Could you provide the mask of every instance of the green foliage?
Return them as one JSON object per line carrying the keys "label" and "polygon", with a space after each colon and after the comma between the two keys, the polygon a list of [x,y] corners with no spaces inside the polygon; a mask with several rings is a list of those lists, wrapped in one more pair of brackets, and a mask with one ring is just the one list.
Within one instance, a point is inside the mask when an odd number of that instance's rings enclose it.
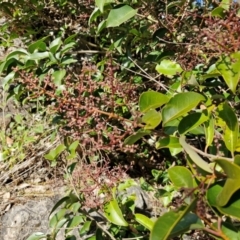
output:
{"label": "green foliage", "polygon": [[[82,194],[76,195],[72,192],[58,201],[53,208],[49,218],[49,224],[52,230],[47,239],[54,239],[64,224],[66,226],[65,235],[66,240],[72,235],[72,230],[77,229],[79,237],[87,239],[92,239],[93,236],[97,238],[100,233],[102,239],[121,239],[125,237],[143,237],[146,233],[148,231],[152,229],[154,221],[142,214],[135,213],[135,207],[133,199],[133,195],[127,197],[111,197],[111,199],[105,202],[102,216],[101,209],[98,208],[86,210],[86,206],[88,203],[89,199],[85,199]],[[125,190],[130,187],[136,185],[135,181],[130,181],[126,181],[118,184],[117,189],[120,194],[123,190],[123,185]],[[41,239],[44,235],[41,233],[34,233],[27,239]],[[134,217],[127,222],[124,217],[131,212]],[[109,199],[108,193],[103,189],[99,189],[101,194],[105,194],[104,198]],[[136,233],[130,233],[130,227],[136,229]],[[115,195],[116,189],[112,188],[110,194]],[[102,222],[108,222],[108,226],[103,226]],[[98,223],[99,219],[101,217],[101,223]],[[93,217],[96,216],[96,219]],[[93,230],[94,227],[94,234]]]}
{"label": "green foliage", "polygon": [[115,225],[122,226],[128,226],[128,224],[124,219],[121,211],[118,205],[117,200],[114,200],[116,199],[110,201],[104,206],[104,210],[105,216],[108,220],[110,222],[114,223]]}
{"label": "green foliage", "polygon": [[[87,201],[82,190],[70,193],[56,204],[49,220],[52,231],[48,237],[41,233],[35,233],[27,239],[55,238],[60,228],[66,224],[65,238],[71,238],[71,228],[77,228],[79,236],[88,239],[116,239],[146,237],[152,239],[168,239],[185,234],[190,230],[201,230],[207,232],[216,239],[238,239],[240,228],[234,219],[239,219],[239,178],[240,174],[239,161],[240,142],[239,131],[239,89],[238,85],[240,77],[239,9],[228,0],[219,3],[206,2],[204,6],[197,6],[188,2],[124,1],[101,0],[81,2],[77,1],[50,0],[47,6],[40,1],[18,1],[0,2],[1,13],[9,18],[9,22],[1,26],[1,44],[4,48],[12,46],[15,38],[19,37],[24,38],[25,47],[14,49],[1,60],[0,73],[3,77],[2,85],[7,92],[23,105],[30,101],[43,116],[51,104],[51,119],[56,125],[63,139],[43,156],[55,166],[61,154],[67,152],[66,156],[67,160],[74,160],[78,155],[87,156],[88,160],[104,158],[115,159],[113,166],[122,158],[130,159],[135,158],[155,159],[159,162],[163,161],[164,169],[153,171],[153,182],[161,183],[162,190],[157,191],[158,199],[165,206],[172,204],[168,212],[153,220],[143,214],[135,213],[134,196],[122,199],[115,193],[136,184],[130,181],[109,188],[103,187],[99,190],[104,196],[102,208],[107,231],[91,216],[91,212],[97,210],[92,207],[87,211],[84,207]],[[10,125],[11,132],[1,131],[1,158],[13,164],[12,155],[17,153],[21,161],[25,159],[24,149],[36,143],[36,136],[45,136],[45,127],[42,123],[30,128],[26,126],[25,119],[16,114]],[[95,53],[91,60],[81,64],[80,73],[73,70],[79,61],[78,52],[82,54]],[[155,189],[142,179],[141,184],[148,190]],[[15,141],[8,147],[6,136]],[[209,213],[216,223],[206,220]],[[174,199],[177,192],[179,200]],[[89,236],[94,228],[93,236]]]}

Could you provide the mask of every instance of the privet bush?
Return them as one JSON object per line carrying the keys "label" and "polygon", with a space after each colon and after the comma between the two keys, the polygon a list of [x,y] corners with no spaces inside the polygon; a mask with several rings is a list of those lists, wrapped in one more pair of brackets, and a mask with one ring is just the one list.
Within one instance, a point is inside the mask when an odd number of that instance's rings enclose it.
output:
{"label": "privet bush", "polygon": [[[22,102],[37,100],[44,109],[51,104],[50,110],[65,141],[44,156],[55,163],[62,151],[67,150],[69,159],[75,159],[76,153],[85,154],[90,162],[109,158],[111,163],[119,163],[122,156],[132,156],[137,159],[144,158],[149,162],[153,160],[158,163],[162,160],[162,171],[152,170],[153,178],[151,182],[160,184],[160,190],[150,186],[145,182],[145,187],[156,192],[159,201],[170,210],[156,219],[135,211],[134,195],[123,199],[115,192],[124,190],[137,183],[133,181],[122,181],[118,178],[114,185],[100,184],[99,193],[106,197],[101,206],[85,211],[86,202],[83,189],[72,192],[57,203],[53,210],[60,209],[50,220],[50,225],[53,229],[50,239],[54,239],[60,227],[67,223],[69,228],[78,228],[80,237],[85,236],[89,239],[119,239],[130,237],[149,239],[169,239],[196,231],[205,232],[214,239],[239,239],[239,233],[239,145],[239,91],[238,84],[240,76],[239,27],[239,5],[228,1],[223,1],[218,4],[210,1],[200,6],[192,2],[124,1],[118,2],[101,0],[94,3],[52,1],[49,6],[64,11],[67,19],[76,19],[79,13],[82,21],[84,10],[89,24],[85,24],[84,34],[77,32],[73,35],[70,27],[65,23],[55,29],[50,23],[40,32],[41,38],[32,43],[28,35],[30,44],[26,49],[19,49],[7,56],[0,65],[0,72],[6,75],[3,82],[6,89],[12,84],[14,85],[13,96]],[[30,5],[5,4],[5,13],[11,16],[12,21],[20,22],[26,18],[25,12]],[[75,50],[85,54],[94,54],[91,61],[83,63],[79,71],[74,73],[76,59],[72,54]],[[101,211],[105,228],[89,215],[92,210]],[[33,2],[31,6],[35,5],[37,16],[42,15],[41,3]],[[44,234],[39,237],[35,234],[28,239],[40,239]],[[71,233],[66,229],[66,239],[71,238]],[[52,37],[43,35],[52,31]],[[159,158],[159,152],[166,155]],[[87,235],[94,229],[93,235]]]}

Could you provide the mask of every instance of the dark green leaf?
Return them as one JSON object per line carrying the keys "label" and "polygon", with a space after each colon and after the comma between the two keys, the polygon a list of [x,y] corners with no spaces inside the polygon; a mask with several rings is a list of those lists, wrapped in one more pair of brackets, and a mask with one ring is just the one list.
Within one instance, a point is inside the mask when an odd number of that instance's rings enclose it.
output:
{"label": "dark green leaf", "polygon": [[198,113],[193,113],[188,115],[181,120],[178,127],[178,130],[180,134],[185,134],[190,131],[194,129],[200,125],[208,120],[208,115],[206,111],[201,112],[203,113],[196,112]]}
{"label": "dark green leaf", "polygon": [[95,3],[97,7],[98,7],[101,12],[103,12],[104,8],[105,5],[110,3],[115,1],[113,0],[95,0]]}
{"label": "dark green leaf", "polygon": [[142,93],[140,97],[139,102],[140,111],[144,113],[145,112],[151,109],[155,109],[160,107],[169,101],[169,97],[164,94],[157,92],[153,91],[150,91]]}
{"label": "dark green leaf", "polygon": [[184,233],[190,231],[188,230],[203,229],[204,227],[204,226],[201,220],[196,214],[192,213],[187,213],[174,228],[171,233],[171,238],[179,236]]}
{"label": "dark green leaf", "polygon": [[205,149],[207,150],[208,147],[212,144],[214,137],[214,130],[215,132],[214,123],[214,118],[212,117],[211,116],[207,122],[205,122],[204,127],[205,132],[206,144]]}
{"label": "dark green leaf", "polygon": [[[231,240],[235,239],[233,240],[240,240],[240,232],[238,232],[238,230],[232,223],[228,222],[222,222],[221,226],[221,230],[223,234],[227,237],[227,239]],[[218,226],[217,223],[217,222],[213,224],[213,226],[214,226],[216,230]]]}
{"label": "dark green leaf", "polygon": [[234,158],[234,163],[239,166],[240,166],[240,155],[235,155]]}
{"label": "dark green leaf", "polygon": [[32,53],[36,50],[42,51],[46,51],[46,45],[44,41],[49,37],[45,37],[41,39],[40,39],[37,41],[29,45],[28,48],[29,53]]}
{"label": "dark green leaf", "polygon": [[166,123],[171,121],[179,117],[182,117],[188,112],[195,108],[201,101],[205,101],[205,97],[202,95],[198,93],[192,92],[183,92],[185,93],[180,93],[176,95],[167,103],[163,109],[162,114],[163,122],[164,126]]}
{"label": "dark green leaf", "polygon": [[6,61],[14,57],[14,58],[17,57],[17,58],[22,55],[24,56],[28,56],[30,54],[24,49],[19,48],[19,49],[16,50],[12,52],[7,55]]}
{"label": "dark green leaf", "polygon": [[185,229],[187,230],[185,231],[189,230],[185,224],[187,223],[189,228],[190,227],[189,223],[190,224],[195,224],[197,220],[196,217],[189,216],[191,218],[184,223],[183,219],[183,224],[177,225],[192,209],[195,205],[196,203],[196,199],[194,199],[191,203],[191,204],[186,207],[182,210],[178,211],[170,211],[158,218],[154,225],[150,236],[150,240],[165,240],[169,239],[169,238],[173,232],[173,231],[177,231]]}
{"label": "dark green leaf", "polygon": [[74,35],[71,35],[65,39],[63,43],[64,43],[64,47],[68,44],[72,44],[72,40],[78,35],[76,34],[72,34]]}
{"label": "dark green leaf", "polygon": [[170,137],[166,137],[161,139],[157,141],[155,145],[156,149],[167,148],[181,148],[181,146],[179,142],[179,138],[172,136],[168,136]]}
{"label": "dark green leaf", "polygon": [[66,148],[67,147],[63,144],[60,144],[60,145],[56,147],[57,148],[51,150],[48,154],[44,155],[44,158],[51,161],[56,160],[56,159]]}
{"label": "dark green leaf", "polygon": [[218,17],[223,18],[226,14],[225,10],[221,7],[216,7],[211,13],[212,16],[214,17]]}
{"label": "dark green leaf", "polygon": [[82,227],[79,232],[80,236],[81,237],[82,237],[87,233],[89,232],[92,221],[86,221]]}
{"label": "dark green leaf", "polygon": [[236,148],[238,140],[239,132],[239,127],[238,120],[236,115],[230,106],[226,103],[224,103],[218,107],[218,110],[219,116],[225,123],[223,127],[224,133],[223,139],[225,144],[228,149],[232,154],[232,156],[234,156],[234,152]]}
{"label": "dark green leaf", "polygon": [[105,204],[104,209],[104,214],[105,216],[108,220],[109,221],[119,226],[128,226],[128,224],[124,218],[121,210],[116,200],[115,199]]}
{"label": "dark green leaf", "polygon": [[146,216],[145,215],[136,213],[134,216],[135,216],[135,220],[146,228],[151,231],[153,228],[154,223],[151,219]]}
{"label": "dark green leaf", "polygon": [[175,187],[180,188],[184,187],[187,188],[193,188],[193,177],[191,173],[186,167],[179,166],[175,166],[169,169],[168,170],[169,177],[172,182],[173,183]]}
{"label": "dark green leaf", "polygon": [[62,44],[62,42],[61,37],[59,37],[55,39],[50,43],[49,49],[52,54],[55,54]]}
{"label": "dark green leaf", "polygon": [[79,227],[80,224],[84,222],[83,216],[79,215],[81,216],[75,216],[71,219],[69,221],[67,225],[66,232],[66,233],[70,232],[73,228],[78,227]]}
{"label": "dark green leaf", "polygon": [[144,128],[145,129],[154,129],[160,124],[162,119],[161,114],[154,109],[150,109],[152,110],[147,111],[142,118],[142,122],[144,122],[146,124]]}
{"label": "dark green leaf", "polygon": [[224,159],[215,159],[215,161],[223,170],[227,176],[227,179],[222,191],[219,194],[217,201],[218,206],[225,206],[228,202],[233,194],[238,190],[240,189],[240,166],[237,165],[232,162],[229,161]]}
{"label": "dark green leaf", "polygon": [[31,60],[40,60],[46,58],[50,57],[49,56],[49,52],[35,52],[33,53],[29,56],[30,61]]}
{"label": "dark green leaf", "polygon": [[106,27],[116,27],[127,21],[131,18],[135,16],[137,12],[137,10],[135,10],[131,7],[127,5],[124,5],[124,6],[114,9],[111,10],[108,16],[106,24]]}
{"label": "dark green leaf", "polygon": [[67,211],[67,209],[60,209],[57,213],[52,216],[49,222],[50,229],[51,228],[56,228],[58,224],[61,220],[66,220],[65,217],[65,215]]}
{"label": "dark green leaf", "polygon": [[223,77],[226,83],[232,92],[235,93],[237,85],[239,81],[240,77],[240,70],[239,72],[240,66],[240,52],[235,52],[237,53],[233,53],[229,56],[222,56],[220,60],[218,61],[216,65],[217,69]]}
{"label": "dark green leaf", "polygon": [[69,201],[70,199],[70,197],[68,196],[61,198],[54,206],[51,211],[49,215],[49,216],[60,206],[65,202],[65,203]]}
{"label": "dark green leaf", "polygon": [[217,208],[219,212],[223,213],[222,214],[236,218],[240,220],[240,192],[239,190],[233,194],[233,195],[227,205],[223,206],[223,207],[218,205],[217,200],[220,193],[222,192],[225,181],[220,181],[222,182],[218,182],[211,186],[207,191],[207,198],[210,205]]}
{"label": "dark green leaf", "polygon": [[149,130],[143,130],[141,129],[139,130],[134,134],[126,138],[124,142],[125,145],[131,145],[135,143],[139,140],[144,136],[152,134],[151,133],[151,131]]}

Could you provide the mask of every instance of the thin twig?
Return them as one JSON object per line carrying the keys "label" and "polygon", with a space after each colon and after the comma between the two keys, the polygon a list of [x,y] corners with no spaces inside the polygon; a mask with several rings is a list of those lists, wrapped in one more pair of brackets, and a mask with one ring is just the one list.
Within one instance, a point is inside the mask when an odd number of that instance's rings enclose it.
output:
{"label": "thin twig", "polygon": [[220,156],[216,156],[211,154],[206,153],[190,145],[189,145],[192,149],[201,155],[206,157],[210,159],[211,161],[215,161],[214,160],[219,158],[232,162],[235,160],[232,158],[228,158]]}
{"label": "thin twig", "polygon": [[166,87],[165,85],[158,81],[155,80],[157,79],[155,79],[150,75],[142,68],[130,57],[127,57],[143,72],[150,80],[151,80],[160,85],[165,91],[169,92],[169,91]]}

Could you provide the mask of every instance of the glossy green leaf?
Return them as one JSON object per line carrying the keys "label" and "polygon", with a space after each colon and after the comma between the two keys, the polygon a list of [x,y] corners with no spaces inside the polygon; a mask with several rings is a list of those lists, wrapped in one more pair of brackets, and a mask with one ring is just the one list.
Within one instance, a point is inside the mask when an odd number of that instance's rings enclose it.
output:
{"label": "glossy green leaf", "polygon": [[67,211],[67,209],[62,209],[58,210],[58,212],[52,216],[49,222],[50,229],[51,228],[56,228],[58,224],[61,220],[65,219],[65,215]]}
{"label": "glossy green leaf", "polygon": [[106,22],[107,22],[105,19],[101,21],[98,26],[97,31],[98,34],[104,29],[106,28]]}
{"label": "glossy green leaf", "polygon": [[222,0],[220,3],[219,7],[223,7],[222,8],[228,11],[230,7],[230,6],[232,3],[232,1],[230,0]]}
{"label": "glossy green leaf", "polygon": [[36,52],[32,53],[29,57],[30,60],[39,60],[44,59],[49,57],[49,52]]}
{"label": "glossy green leaf", "polygon": [[136,213],[135,215],[134,213],[135,219],[136,221],[143,226],[149,230],[152,231],[154,223],[155,222],[146,216],[142,214]]}
{"label": "glossy green leaf", "polygon": [[167,148],[181,148],[181,146],[179,142],[179,138],[173,136],[169,136],[164,138],[163,138],[157,141],[155,145],[156,149]]}
{"label": "glossy green leaf", "polygon": [[225,124],[223,128],[224,132],[223,139],[225,144],[228,149],[232,154],[233,157],[233,155],[237,145],[239,133],[239,127],[238,120],[236,115],[230,106],[226,103],[225,103],[221,105],[220,105],[218,109],[219,117],[223,120]]}
{"label": "glossy green leaf", "polygon": [[135,143],[139,140],[144,136],[152,134],[151,133],[151,131],[149,130],[143,130],[141,129],[139,130],[134,134],[126,138],[124,142],[125,145],[131,145]]}
{"label": "glossy green leaf", "polygon": [[181,75],[183,84],[185,84],[185,83],[189,85],[198,86],[199,86],[199,84],[197,80],[196,75],[193,71],[184,71]]}
{"label": "glossy green leaf", "polygon": [[47,236],[45,236],[47,235],[41,232],[36,232],[32,234],[25,240],[35,240],[44,239],[42,238],[46,239]]}
{"label": "glossy green leaf", "polygon": [[222,190],[217,199],[217,204],[220,206],[225,206],[228,202],[231,197],[236,191],[240,189],[240,166],[237,165],[232,162],[229,161],[224,159],[215,159],[215,162],[222,168],[224,172],[227,176],[226,182]]}
{"label": "glossy green leaf", "polygon": [[61,56],[66,52],[73,48],[76,44],[76,42],[71,42],[65,45],[61,48],[60,53]]}
{"label": "glossy green leaf", "polygon": [[154,91],[149,91],[141,94],[139,101],[139,105],[140,111],[144,113],[145,112],[151,109],[155,109],[160,107],[165,104],[169,101],[169,97],[164,94]]}
{"label": "glossy green leaf", "polygon": [[[179,229],[177,228],[177,224],[188,214],[196,203],[196,202],[195,198],[189,205],[182,210],[177,212],[178,211],[170,211],[158,218],[154,225],[150,235],[150,240],[165,240],[169,239],[173,231],[179,231]],[[188,225],[183,224],[179,226],[179,228],[183,229],[187,229],[185,230],[188,231],[190,226],[189,224],[193,224],[197,222],[195,217],[190,220],[191,221],[186,221]]]}
{"label": "glossy green leaf", "polygon": [[49,49],[52,54],[55,54],[62,44],[62,42],[61,37],[59,37],[55,39],[50,43]]}
{"label": "glossy green leaf", "polygon": [[66,70],[64,69],[60,69],[62,70],[54,71],[52,75],[53,76],[53,80],[54,84],[58,87],[58,86],[62,85],[62,81],[66,74]]}
{"label": "glossy green leaf", "polygon": [[[238,232],[238,228],[234,226],[231,222],[222,222],[221,225],[221,230],[224,235],[225,235],[225,239],[234,240],[232,239],[236,240],[240,240],[240,232]],[[217,222],[213,223],[213,225],[214,226],[216,230],[218,226]]]}
{"label": "glossy green leaf", "polygon": [[17,62],[18,61],[14,58],[10,58],[10,59],[7,60],[7,59],[2,62],[0,66],[0,75],[3,71],[7,70],[7,69],[9,66],[10,65],[13,63]]}
{"label": "glossy green leaf", "polygon": [[103,12],[104,8],[104,6],[110,3],[114,2],[114,0],[95,0],[95,3],[97,7],[98,7],[101,12]]}
{"label": "glossy green leaf", "polygon": [[169,150],[171,154],[171,156],[175,156],[183,151],[183,149],[181,148],[169,148]]}
{"label": "glossy green leaf", "polygon": [[170,76],[173,76],[177,74],[182,72],[183,70],[179,64],[171,60],[165,59],[161,61],[161,63],[156,66],[156,71],[157,69],[158,73]]}
{"label": "glossy green leaf", "polygon": [[66,146],[62,144],[60,144],[60,145],[56,147],[57,148],[51,150],[48,154],[44,155],[44,158],[51,161],[56,160],[56,159],[66,148]]}
{"label": "glossy green leaf", "polygon": [[79,140],[77,140],[72,143],[71,144],[68,148],[69,151],[76,151],[76,150],[79,145]]}
{"label": "glossy green leaf", "polygon": [[185,142],[185,137],[181,136],[179,139],[179,141],[182,146],[193,162],[200,168],[209,173],[211,173],[213,172],[208,163],[201,158],[191,147],[190,145]]}
{"label": "glossy green leaf", "polygon": [[41,39],[40,39],[37,41],[29,45],[28,48],[29,53],[32,53],[36,50],[42,51],[46,51],[46,43],[44,41],[49,37],[45,37]]}
{"label": "glossy green leaf", "polygon": [[67,225],[66,231],[65,231],[66,233],[70,232],[73,228],[77,227],[82,223],[84,222],[83,216],[79,215],[77,216],[73,216],[69,221]]}
{"label": "glossy green leaf", "polygon": [[138,186],[138,183],[134,180],[130,178],[128,179],[123,182],[119,183],[117,189],[119,190],[117,191],[122,191],[127,189],[128,188],[132,187],[133,186]]}
{"label": "glossy green leaf", "polygon": [[181,217],[181,215],[180,214],[176,212],[171,211],[164,214],[164,215],[159,218],[158,219],[154,225],[150,236],[150,240],[167,240],[176,224],[180,221]]}
{"label": "glossy green leaf", "polygon": [[2,86],[4,87],[10,83],[11,81],[12,79],[13,81],[14,76],[15,78],[16,72],[14,71],[10,72],[2,81]]}
{"label": "glossy green leaf", "polygon": [[70,219],[66,218],[63,218],[59,221],[58,222],[56,226],[53,230],[53,239],[55,239],[55,238],[58,233],[68,221]]}
{"label": "glossy green leaf", "polygon": [[55,204],[50,213],[49,216],[60,206],[65,202],[67,202],[71,199],[70,198],[69,196],[66,196],[62,198]]}
{"label": "glossy green leaf", "polygon": [[154,129],[160,124],[162,119],[161,115],[162,114],[158,112],[154,109],[150,109],[152,110],[147,111],[142,118],[142,122],[146,124],[144,128],[145,129]]}
{"label": "glossy green leaf", "polygon": [[216,17],[218,17],[223,18],[226,14],[225,10],[221,7],[216,7],[216,8],[212,10],[211,15],[211,16]]}
{"label": "glossy green leaf", "polygon": [[239,72],[240,66],[240,52],[235,52],[237,53],[233,53],[229,56],[222,56],[220,60],[218,61],[216,65],[217,69],[223,77],[226,83],[232,92],[235,93],[237,85],[240,79],[240,70]]}
{"label": "glossy green leaf", "polygon": [[184,187],[185,188],[193,188],[193,177],[191,173],[186,167],[179,166],[175,166],[169,169],[168,170],[169,177],[175,187],[180,188]]}
{"label": "glossy green leaf", "polygon": [[240,152],[240,137],[237,142],[236,149],[235,150],[236,152]]}
{"label": "glossy green leaf", "polygon": [[210,116],[209,120],[206,122],[205,122],[204,126],[205,134],[206,144],[205,149],[206,151],[208,147],[212,144],[214,137],[215,128],[214,127],[214,118]]}
{"label": "glossy green leaf", "polygon": [[128,224],[125,220],[122,213],[121,209],[119,207],[118,202],[114,199],[104,205],[104,215],[107,219],[109,221],[119,226],[128,226]]}
{"label": "glossy green leaf", "polygon": [[240,165],[240,155],[235,155],[234,158],[234,164],[238,165],[239,167]]}
{"label": "glossy green leaf", "polygon": [[74,63],[78,61],[78,60],[75,59],[70,57],[68,57],[64,58],[64,59],[61,63],[62,66],[72,64],[70,63]]}
{"label": "glossy green leaf", "polygon": [[77,34],[73,34],[71,35],[65,39],[63,43],[64,43],[64,46],[70,43],[73,43],[71,42],[75,39],[73,38],[76,38]]}
{"label": "glossy green leaf", "polygon": [[198,112],[190,114],[186,116],[181,120],[179,124],[178,129],[179,134],[185,134],[190,131],[194,129],[208,120],[209,117],[208,116],[207,111],[203,111],[202,113]]}
{"label": "glossy green leaf", "polygon": [[18,59],[19,56],[28,56],[29,54],[27,51],[27,50],[19,48],[19,49],[16,50],[8,54],[6,60],[8,60],[12,58],[13,58],[13,57]]}
{"label": "glossy green leaf", "polygon": [[91,14],[88,21],[88,25],[89,25],[94,21],[102,14],[100,10],[98,10],[100,9],[96,7],[92,13]]}
{"label": "glossy green leaf", "polygon": [[235,192],[229,201],[227,205],[223,206],[219,206],[218,203],[218,197],[221,192],[222,192],[225,181],[220,181],[222,182],[218,182],[211,186],[207,191],[207,199],[210,205],[217,208],[218,211],[227,216],[230,216],[236,218],[240,220],[240,191]]}
{"label": "glossy green leaf", "polygon": [[184,233],[190,231],[188,230],[204,229],[205,226],[203,224],[201,220],[196,214],[192,213],[187,213],[174,228],[171,233],[171,238],[179,236]]}
{"label": "glossy green leaf", "polygon": [[161,177],[162,177],[163,173],[163,171],[161,170],[153,169],[152,168],[151,173],[154,178],[154,181],[158,182]]}
{"label": "glossy green leaf", "polygon": [[115,27],[119,26],[123,23],[127,21],[131,18],[135,16],[137,12],[137,10],[136,10],[131,7],[127,5],[124,5],[124,6],[114,9],[111,10],[108,16],[106,23],[106,27]]}
{"label": "glossy green leaf", "polygon": [[80,236],[81,237],[82,237],[87,233],[91,230],[90,229],[92,221],[86,221],[83,225],[79,232]]}
{"label": "glossy green leaf", "polygon": [[174,96],[165,106],[162,111],[163,124],[165,125],[166,123],[171,121],[181,116],[183,116],[188,112],[195,108],[200,102],[205,100],[205,97],[202,95],[198,93],[192,92],[183,92],[185,93],[180,93]]}

